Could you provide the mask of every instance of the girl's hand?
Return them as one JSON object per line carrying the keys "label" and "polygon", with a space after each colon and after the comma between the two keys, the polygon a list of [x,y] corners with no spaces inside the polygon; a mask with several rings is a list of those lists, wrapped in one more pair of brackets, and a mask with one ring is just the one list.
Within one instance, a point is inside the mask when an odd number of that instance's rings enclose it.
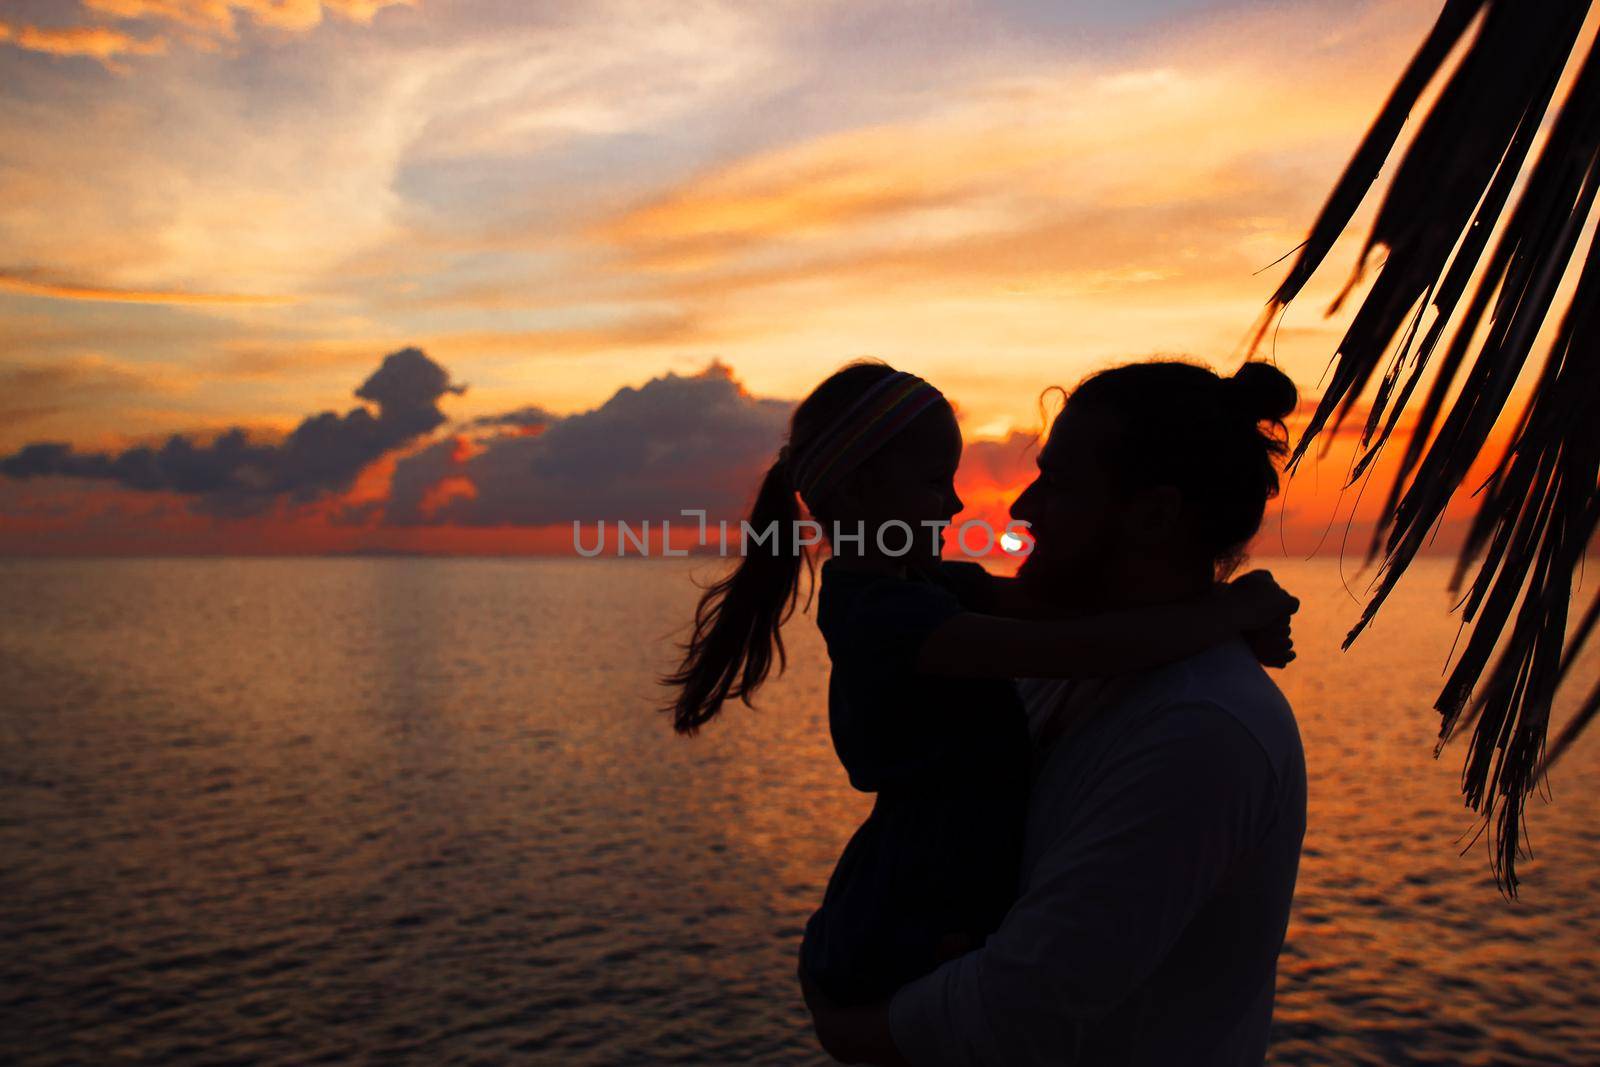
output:
{"label": "girl's hand", "polygon": [[1243,631],[1242,635],[1261,664],[1267,667],[1281,669],[1295,658],[1289,619],[1286,615],[1279,623],[1258,629]]}
{"label": "girl's hand", "polygon": [[1279,586],[1267,570],[1253,570],[1224,585],[1221,589],[1225,613],[1236,629],[1243,633],[1281,626],[1287,629],[1288,619],[1299,607],[1299,601]]}

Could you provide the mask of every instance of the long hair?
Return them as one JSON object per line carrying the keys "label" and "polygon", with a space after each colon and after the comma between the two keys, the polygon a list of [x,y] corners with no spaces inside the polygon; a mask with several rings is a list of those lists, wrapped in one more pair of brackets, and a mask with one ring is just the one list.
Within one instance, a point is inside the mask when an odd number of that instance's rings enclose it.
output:
{"label": "long hair", "polygon": [[[797,606],[802,566],[814,587],[814,562],[798,543],[796,524],[802,513],[791,478],[791,456],[799,457],[825,427],[876,383],[894,372],[894,368],[878,360],[861,360],[849,364],[822,382],[797,406],[791,418],[788,439],[761,481],[747,523],[759,535],[770,528],[772,536],[745,550],[735,568],[706,588],[699,601],[680,667],[660,681],[678,691],[670,708],[676,733],[691,735],[716,716],[729,698],[737,698],[749,707],[753,693],[766,681],[776,656],[780,673],[788,664],[780,630]],[[804,502],[818,519],[816,501]]]}

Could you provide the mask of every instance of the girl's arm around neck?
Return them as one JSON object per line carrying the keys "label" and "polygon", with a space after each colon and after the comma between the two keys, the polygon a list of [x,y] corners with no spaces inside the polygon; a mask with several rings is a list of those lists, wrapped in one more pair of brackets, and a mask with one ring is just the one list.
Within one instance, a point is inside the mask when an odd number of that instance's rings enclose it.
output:
{"label": "girl's arm around neck", "polygon": [[1109,676],[1149,669],[1192,655],[1294,611],[1299,603],[1274,585],[1271,590],[1238,591],[1224,586],[1193,600],[1069,619],[1025,619],[966,612],[951,617],[927,637],[918,653],[917,670],[927,674],[961,677],[1028,677],[1049,678]]}

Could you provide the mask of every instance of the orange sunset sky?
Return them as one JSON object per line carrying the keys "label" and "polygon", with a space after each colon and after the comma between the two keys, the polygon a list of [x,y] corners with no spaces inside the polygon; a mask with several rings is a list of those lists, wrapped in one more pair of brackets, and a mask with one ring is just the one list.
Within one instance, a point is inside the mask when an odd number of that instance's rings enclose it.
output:
{"label": "orange sunset sky", "polygon": [[[1438,8],[1438,0],[1350,2],[826,2],[527,3],[456,0],[25,0],[0,3],[0,550],[17,555],[416,550],[434,552],[569,552],[572,521],[670,516],[683,506],[737,515],[779,440],[789,405],[844,360],[869,354],[929,377],[956,402],[970,444],[961,484],[972,514],[998,517],[1029,475],[1039,392],[1114,362],[1180,353],[1229,371],[1296,244]],[[1346,433],[1272,505],[1259,553],[1337,551],[1353,505],[1359,529],[1387,487],[1384,463],[1362,501],[1337,494],[1350,458]],[[1360,244],[1349,236],[1277,330],[1268,351],[1312,399],[1350,313],[1323,317]],[[1470,510],[1458,502],[1441,545]],[[1351,233],[1364,237],[1371,197]]]}

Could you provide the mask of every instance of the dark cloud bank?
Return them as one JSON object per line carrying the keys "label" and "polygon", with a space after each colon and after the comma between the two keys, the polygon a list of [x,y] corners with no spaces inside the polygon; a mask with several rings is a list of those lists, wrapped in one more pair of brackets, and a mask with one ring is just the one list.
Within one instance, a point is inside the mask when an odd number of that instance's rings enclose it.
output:
{"label": "dark cloud bank", "polygon": [[[793,402],[750,397],[719,362],[695,376],[668,374],[637,388],[623,388],[595,410],[562,417],[533,406],[471,420],[453,428],[474,443],[464,451],[455,433],[399,458],[386,500],[342,509],[335,521],[364,524],[377,514],[385,525],[534,526],[579,521],[676,518],[680,509],[703,507],[713,515],[736,516],[781,440]],[[348,491],[363,468],[390,452],[406,451],[448,421],[438,402],[467,387],[450,384],[448,372],[416,348],[388,355],[354,395],[377,406],[308,416],[282,443],[252,443],[238,426],[205,445],[186,435],[172,435],[161,448],[138,447],[116,454],[78,452],[63,442],[34,442],[0,461],[0,473],[17,479],[52,475],[111,481],[135,490],[175,492],[189,497],[197,512],[234,517],[261,514],[283,499],[298,505]],[[476,495],[455,495],[430,512],[424,506],[431,489],[447,479],[467,479]]]}
{"label": "dark cloud bank", "polygon": [[[715,364],[691,378],[669,374],[637,388],[624,387],[597,409],[563,418],[547,418],[542,432],[530,435],[527,410],[501,418],[523,432],[491,438],[482,452],[457,463],[452,441],[439,442],[398,462],[384,520],[393,525],[444,523],[469,526],[538,525],[578,521],[674,518],[682,508],[703,508],[713,515],[738,514],[780,442],[793,404],[787,401],[753,398],[744,392],[724,365]],[[466,477],[478,495],[454,497],[426,518],[418,506],[428,488],[449,476]]]}
{"label": "dark cloud bank", "polygon": [[112,481],[134,490],[174,492],[194,497],[194,509],[205,513],[239,517],[262,513],[281,497],[297,504],[349,489],[362,468],[385,453],[434,430],[447,420],[437,403],[445,393],[461,393],[465,387],[449,385],[447,372],[417,349],[411,347],[391,354],[353,394],[378,406],[376,416],[366,407],[353,408],[342,417],[331,410],[306,418],[281,444],[250,443],[245,430],[236,426],[204,446],[185,434],[172,435],[161,448],[135,447],[118,454],[77,452],[67,443],[37,441],[0,460],[0,472],[15,479],[52,475]]}

